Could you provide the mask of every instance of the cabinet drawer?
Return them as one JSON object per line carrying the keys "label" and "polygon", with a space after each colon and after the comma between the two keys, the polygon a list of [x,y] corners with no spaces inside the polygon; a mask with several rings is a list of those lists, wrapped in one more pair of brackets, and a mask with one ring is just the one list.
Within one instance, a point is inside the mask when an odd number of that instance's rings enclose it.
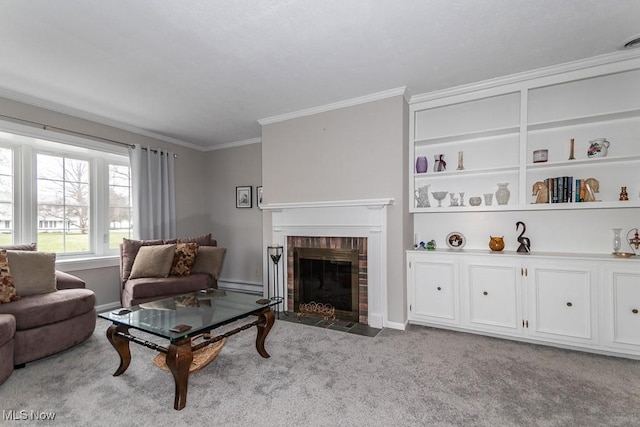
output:
{"label": "cabinet drawer", "polygon": [[640,345],[640,274],[613,273],[613,325],[614,329],[613,334],[613,338],[614,342],[623,344]]}
{"label": "cabinet drawer", "polygon": [[415,262],[413,265],[414,282],[412,311],[415,316],[422,316],[453,320],[457,317],[456,303],[456,295],[454,285],[454,276],[455,274],[454,265],[450,263]]}
{"label": "cabinet drawer", "polygon": [[540,334],[546,334],[554,336],[572,337],[590,340],[592,336],[591,321],[592,317],[591,302],[591,283],[589,271],[576,271],[541,268],[537,268],[535,272],[533,288],[533,308],[536,314],[531,317],[535,324],[529,326],[534,328],[533,333]]}
{"label": "cabinet drawer", "polygon": [[504,328],[518,330],[518,311],[519,303],[517,289],[517,274],[515,266],[503,266],[469,265],[467,269],[467,287],[469,307],[469,322],[475,326],[483,326]]}

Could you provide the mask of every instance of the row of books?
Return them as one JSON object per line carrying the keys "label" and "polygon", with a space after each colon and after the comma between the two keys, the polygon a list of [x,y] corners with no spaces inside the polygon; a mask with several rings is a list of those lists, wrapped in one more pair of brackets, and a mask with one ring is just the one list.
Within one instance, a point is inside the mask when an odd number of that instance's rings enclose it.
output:
{"label": "row of books", "polygon": [[544,179],[548,190],[548,199],[549,203],[558,203],[583,202],[587,191],[585,183],[586,183],[586,179],[575,179],[569,176],[563,176]]}

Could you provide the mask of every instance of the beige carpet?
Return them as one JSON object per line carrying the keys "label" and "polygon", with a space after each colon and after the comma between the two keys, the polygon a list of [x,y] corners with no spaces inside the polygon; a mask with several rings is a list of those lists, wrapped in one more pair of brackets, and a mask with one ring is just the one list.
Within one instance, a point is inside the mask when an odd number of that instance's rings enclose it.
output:
{"label": "beige carpet", "polygon": [[153,425],[281,426],[624,426],[640,425],[640,362],[414,326],[405,332],[385,329],[372,338],[278,320],[267,339],[266,346],[272,357],[263,360],[255,349],[255,328],[232,336],[212,363],[190,377],[187,405],[183,411],[173,411],[174,385],[171,375],[151,363],[155,352],[131,343],[133,361],[126,373],[119,377],[111,376],[118,364],[118,357],[103,335],[109,323],[99,318],[96,332],[87,342],[65,353],[27,364],[0,387],[0,408],[7,414],[54,412],[56,419],[46,425],[108,426]]}

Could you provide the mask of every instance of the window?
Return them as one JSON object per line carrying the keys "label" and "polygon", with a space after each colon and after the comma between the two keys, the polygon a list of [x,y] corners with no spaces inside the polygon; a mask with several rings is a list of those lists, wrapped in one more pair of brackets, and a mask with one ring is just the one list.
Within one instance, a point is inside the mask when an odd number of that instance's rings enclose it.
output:
{"label": "window", "polygon": [[[132,237],[132,214],[131,175],[126,147],[114,147],[87,140],[64,136],[64,140],[41,139],[40,135],[28,135],[2,131],[0,126],[0,245],[37,242],[38,250],[56,252],[58,260],[110,255],[115,255],[123,237]],[[32,134],[39,130],[28,130]]]}
{"label": "window", "polygon": [[41,154],[37,154],[36,168],[37,172],[37,205],[38,219],[40,226],[37,233],[37,247],[42,251],[59,253],[86,252],[90,250],[91,213],[90,204],[90,163],[86,160],[75,159],[70,157]]}
{"label": "window", "polygon": [[113,249],[117,249],[123,238],[131,238],[132,230],[132,216],[133,218],[132,205],[131,170],[129,166],[113,164],[108,164],[109,182],[109,248]]}
{"label": "window", "polygon": [[14,204],[13,199],[13,153],[12,149],[0,147],[0,245],[9,245],[13,243],[13,208]]}

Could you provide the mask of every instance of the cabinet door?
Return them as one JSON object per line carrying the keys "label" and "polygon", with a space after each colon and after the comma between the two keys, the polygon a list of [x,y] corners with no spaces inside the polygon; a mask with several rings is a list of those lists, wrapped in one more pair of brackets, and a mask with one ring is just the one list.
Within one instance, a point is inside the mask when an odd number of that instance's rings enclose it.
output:
{"label": "cabinet door", "polygon": [[453,260],[446,260],[426,254],[424,257],[408,257],[409,266],[409,320],[450,324],[458,324],[459,320],[457,276],[457,262]]}
{"label": "cabinet door", "polygon": [[[635,353],[640,355],[640,265],[635,266],[631,265],[622,266],[617,265],[606,267],[603,281],[605,288],[604,294],[605,308],[604,325],[605,345],[628,349]],[[631,260],[630,263],[639,264]]]}
{"label": "cabinet door", "polygon": [[520,269],[513,261],[488,261],[484,259],[466,261],[464,265],[463,287],[465,296],[466,325],[471,328],[512,334],[521,332],[520,324],[521,320]]}
{"label": "cabinet door", "polygon": [[540,338],[585,343],[596,343],[595,324],[597,306],[592,284],[593,269],[589,264],[574,261],[570,263],[557,263],[537,261],[526,268],[526,279],[529,290],[528,309],[528,324],[527,333]]}

